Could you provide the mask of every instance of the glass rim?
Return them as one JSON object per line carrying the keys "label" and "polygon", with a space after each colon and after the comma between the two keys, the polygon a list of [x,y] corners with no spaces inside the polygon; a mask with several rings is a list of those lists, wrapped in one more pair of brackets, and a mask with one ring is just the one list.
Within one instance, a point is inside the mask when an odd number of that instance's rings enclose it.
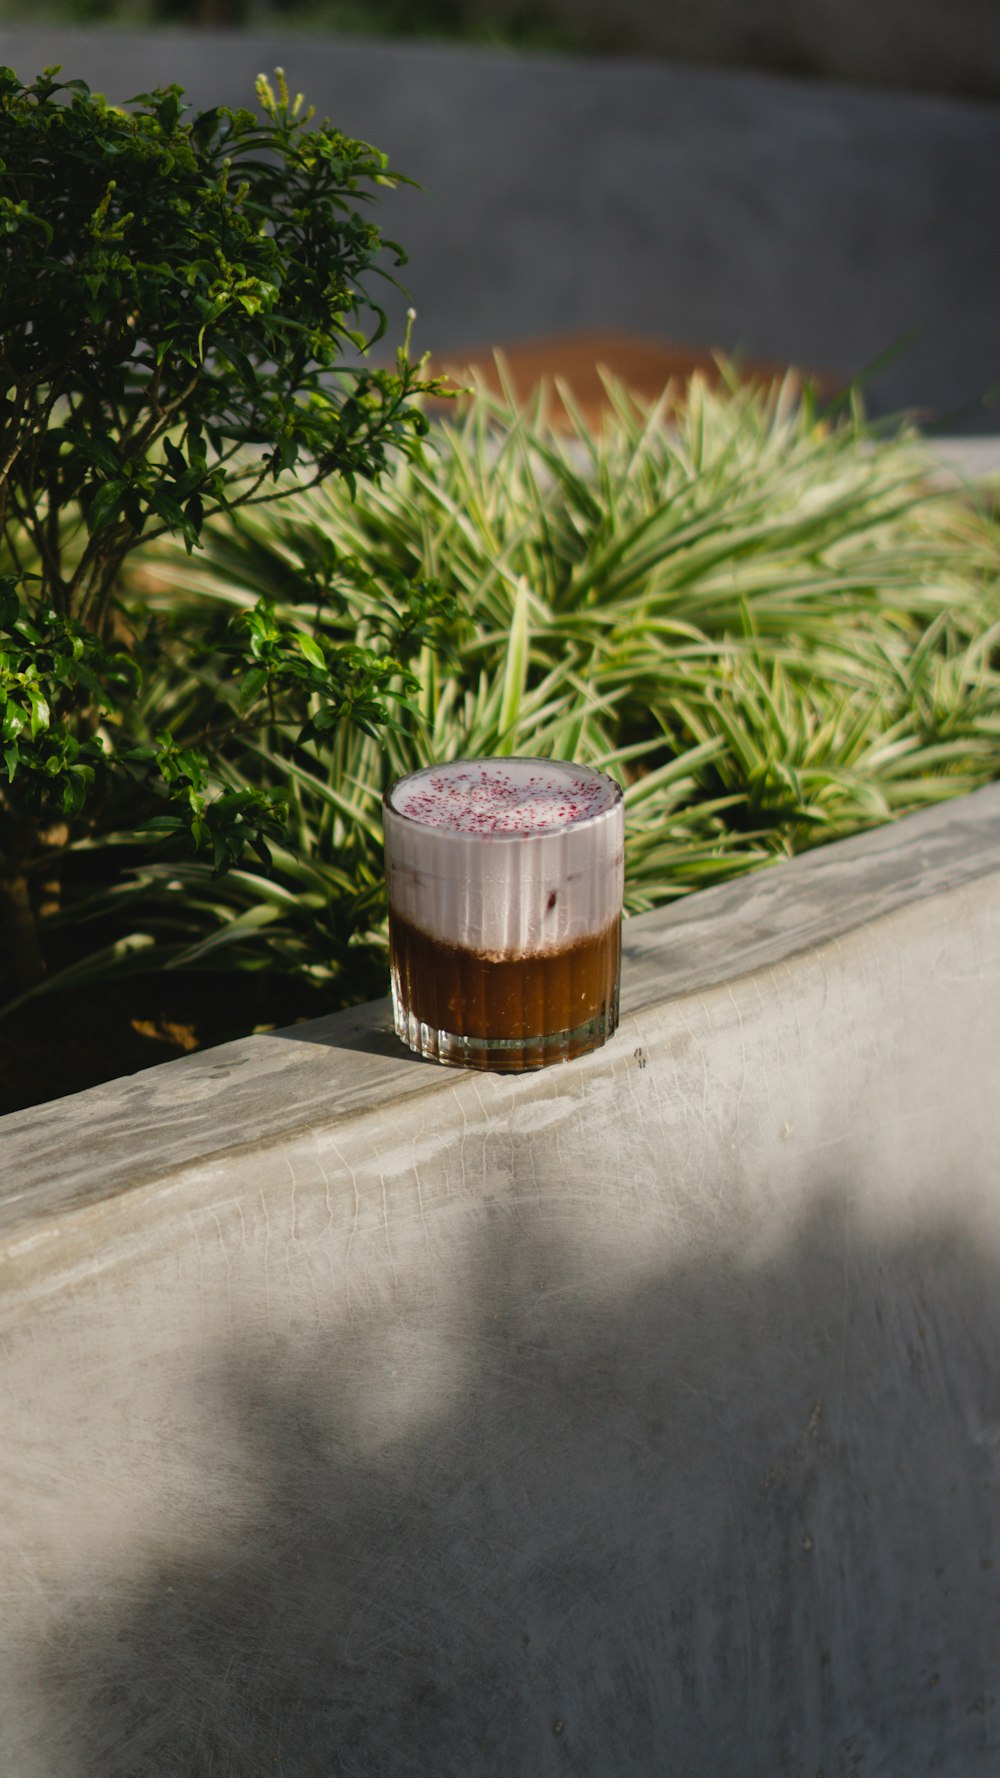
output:
{"label": "glass rim", "polygon": [[[604,819],[624,803],[624,792],[621,785],[610,774],[580,762],[545,756],[513,754],[508,755],[464,756],[416,768],[395,778],[381,795],[382,807],[398,819],[423,832],[466,841],[512,842],[523,843],[528,840],[584,830],[593,824]],[[393,793],[403,784],[426,773],[447,770],[453,767],[512,763],[567,766],[600,778],[611,785],[614,794],[607,806],[578,821],[558,823],[524,832],[480,833],[445,827],[441,824],[423,821],[396,806],[392,800]]]}

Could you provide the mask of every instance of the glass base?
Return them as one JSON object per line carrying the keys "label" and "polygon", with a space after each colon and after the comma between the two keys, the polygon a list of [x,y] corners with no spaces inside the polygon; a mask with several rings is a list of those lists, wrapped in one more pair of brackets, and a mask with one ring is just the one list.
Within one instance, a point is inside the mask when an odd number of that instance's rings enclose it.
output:
{"label": "glass base", "polygon": [[394,1018],[396,1034],[406,1046],[419,1055],[446,1065],[489,1071],[510,1072],[530,1071],[577,1058],[602,1046],[614,1034],[618,1021],[618,1003],[604,1008],[592,1018],[574,1028],[530,1037],[494,1038],[471,1037],[429,1026],[399,1004],[394,993]]}

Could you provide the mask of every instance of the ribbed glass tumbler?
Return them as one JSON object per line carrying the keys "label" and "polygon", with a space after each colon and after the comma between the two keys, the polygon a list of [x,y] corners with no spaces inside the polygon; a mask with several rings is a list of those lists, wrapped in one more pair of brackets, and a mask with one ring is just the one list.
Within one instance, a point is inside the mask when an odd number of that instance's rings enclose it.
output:
{"label": "ribbed glass tumbler", "polygon": [[418,771],[394,783],[383,797],[392,985],[396,1033],[410,1049],[444,1063],[500,1071],[525,1071],[573,1058],[601,1046],[617,1027],[619,1002],[624,826],[622,789],[606,775],[570,762],[519,757],[456,761]]}

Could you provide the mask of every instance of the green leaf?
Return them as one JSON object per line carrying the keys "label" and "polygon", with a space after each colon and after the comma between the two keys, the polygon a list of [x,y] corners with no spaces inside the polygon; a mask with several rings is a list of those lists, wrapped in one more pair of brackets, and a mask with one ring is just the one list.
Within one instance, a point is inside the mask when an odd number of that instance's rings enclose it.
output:
{"label": "green leaf", "polygon": [[168,526],[171,530],[180,532],[189,548],[197,541],[197,533],[193,524],[187,513],[170,494],[161,488],[155,491],[150,498],[150,507]]}
{"label": "green leaf", "polygon": [[239,683],[238,698],[238,706],[242,713],[247,710],[265,690],[270,676],[267,667],[255,667],[243,674]]}
{"label": "green leaf", "polygon": [[168,436],[163,439],[163,449],[168,464],[175,477],[179,477],[185,474],[188,467],[187,462],[182,452]]}
{"label": "green leaf", "polygon": [[93,780],[93,772],[85,768],[71,768],[70,774],[63,782],[61,793],[61,805],[63,813],[72,816],[78,815],[83,809],[89,789]]}
{"label": "green leaf", "polygon": [[243,385],[249,390],[255,390],[258,384],[257,373],[247,354],[230,340],[214,335],[211,342],[212,350],[236,370]]}
{"label": "green leaf", "polygon": [[42,691],[37,685],[29,684],[25,688],[31,708],[30,721],[30,733],[33,740],[42,732],[48,728],[50,720],[50,707]]}
{"label": "green leaf", "polygon": [[121,465],[118,453],[106,439],[93,437],[75,431],[66,433],[72,443],[73,455],[103,471],[107,477],[115,478],[120,475]]}
{"label": "green leaf", "polygon": [[0,630],[10,630],[16,623],[20,609],[15,576],[0,574]]}
{"label": "green leaf", "polygon": [[297,646],[310,664],[322,671],[327,671],[327,660],[323,649],[317,640],[313,637],[299,633],[296,638]]}
{"label": "green leaf", "polygon": [[181,818],[164,814],[152,816],[137,824],[137,831],[144,832],[164,833],[182,831],[187,825]]}
{"label": "green leaf", "polygon": [[529,591],[526,579],[521,578],[516,596],[503,676],[498,724],[498,752],[505,754],[513,753],[516,747],[522,705],[527,681],[529,640],[529,626],[528,609]]}
{"label": "green leaf", "polygon": [[114,521],[123,508],[126,483],[122,478],[115,478],[101,484],[96,490],[87,513],[88,531],[93,535]]}

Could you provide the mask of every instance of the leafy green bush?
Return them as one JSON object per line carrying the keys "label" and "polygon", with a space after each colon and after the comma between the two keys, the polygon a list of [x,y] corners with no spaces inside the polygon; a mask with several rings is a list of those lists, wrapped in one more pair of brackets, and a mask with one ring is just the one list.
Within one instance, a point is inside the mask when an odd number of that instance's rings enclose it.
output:
{"label": "leafy green bush", "polygon": [[264,612],[246,617],[228,636],[231,685],[195,735],[180,744],[162,723],[139,735],[133,721],[144,632],[142,612],[125,612],[118,593],[123,564],[138,545],[175,533],[190,551],[211,519],[274,501],[289,489],[376,476],[425,429],[414,393],[425,387],[404,346],[392,371],[369,368],[358,355],[382,332],[385,317],[367,287],[388,246],[357,206],[393,178],[381,153],[304,114],[279,75],[277,97],[263,76],[257,86],[262,115],[216,108],[187,118],[179,87],[142,95],[121,109],[51,69],[27,86],[7,67],[0,72],[0,527],[7,564],[0,583],[0,941],[21,983],[35,980],[43,966],[35,928],[38,883],[67,843],[97,832],[122,792],[149,829],[184,833],[220,867],[252,848],[263,862],[284,808],[261,783],[226,778],[233,743],[261,718],[303,723],[314,741],[348,718],[369,729],[386,718],[383,693],[401,677],[385,650],[342,645]]}
{"label": "leafy green bush", "polygon": [[[682,412],[644,411],[619,390],[616,418],[594,437],[580,421],[571,439],[554,435],[541,416],[476,398],[459,425],[436,423],[418,457],[351,497],[336,483],[294,495],[279,509],[209,526],[203,559],[174,550],[140,562],[142,611],[158,623],[157,660],[147,677],[143,721],[167,727],[181,745],[205,723],[225,668],[217,647],[233,618],[270,600],[277,620],[310,626],[325,646],[377,648],[385,637],[418,681],[397,727],[375,737],[341,724],[328,751],[280,718],[243,742],[232,781],[286,797],[291,819],[268,872],[241,867],[220,878],[199,859],[140,863],[111,888],[97,887],[53,922],[54,931],[93,919],[108,948],[78,956],[68,981],[123,965],[264,970],[299,976],[305,1013],[382,992],[385,982],[380,796],[392,777],[428,760],[518,751],[576,757],[612,771],[627,787],[626,904],[633,913],[978,786],[1000,770],[1000,593],[996,528],[963,497],[931,493],[927,450],[905,430],[887,437],[849,417],[834,425],[782,389],[716,391],[695,384]],[[123,830],[106,849],[127,859],[133,836]],[[196,632],[204,644],[198,665],[189,643]]]}

